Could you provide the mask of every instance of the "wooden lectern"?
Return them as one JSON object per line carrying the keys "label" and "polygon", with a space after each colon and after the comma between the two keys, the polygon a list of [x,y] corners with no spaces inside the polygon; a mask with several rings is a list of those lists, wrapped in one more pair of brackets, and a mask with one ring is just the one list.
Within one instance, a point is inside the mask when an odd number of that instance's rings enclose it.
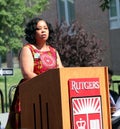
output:
{"label": "wooden lectern", "polygon": [[21,128],[24,129],[111,129],[111,122],[109,98],[108,74],[108,67],[72,67],[68,68],[53,69],[48,71],[24,83],[20,85],[19,89],[21,105]]}

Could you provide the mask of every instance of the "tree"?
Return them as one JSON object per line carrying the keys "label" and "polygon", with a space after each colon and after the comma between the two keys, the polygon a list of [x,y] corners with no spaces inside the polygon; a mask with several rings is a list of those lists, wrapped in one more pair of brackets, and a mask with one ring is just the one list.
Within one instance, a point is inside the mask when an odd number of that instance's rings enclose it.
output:
{"label": "tree", "polygon": [[100,6],[103,11],[105,11],[105,9],[109,9],[110,5],[110,1],[112,0],[100,0]]}
{"label": "tree", "polygon": [[24,25],[27,19],[31,18],[31,17],[39,14],[46,8],[48,4],[48,0],[0,0],[0,34],[0,55],[5,56],[5,55],[7,52],[12,50],[17,51],[21,48],[22,44],[21,41],[24,35],[23,30],[24,32]]}
{"label": "tree", "polygon": [[49,41],[50,44],[57,49],[60,55],[63,65],[67,67],[83,66],[99,66],[102,64],[103,58],[102,54],[104,53],[104,48],[102,47],[102,43],[100,39],[97,38],[95,34],[91,34],[84,30],[84,29],[78,22],[74,22],[73,24],[69,26],[64,22],[60,24],[62,25],[56,25],[55,29],[53,29],[53,31],[52,35],[55,35]]}

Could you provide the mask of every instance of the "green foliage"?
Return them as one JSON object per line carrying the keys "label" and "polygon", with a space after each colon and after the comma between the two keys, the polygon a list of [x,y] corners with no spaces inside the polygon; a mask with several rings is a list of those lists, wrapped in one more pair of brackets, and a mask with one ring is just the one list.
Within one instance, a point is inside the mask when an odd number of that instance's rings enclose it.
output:
{"label": "green foliage", "polygon": [[24,35],[24,26],[27,20],[28,19],[39,14],[40,13],[46,8],[48,4],[48,0],[0,0],[0,55],[5,55],[6,53],[7,52],[13,49],[14,50],[19,50],[21,48],[22,44],[22,39]]}
{"label": "green foliage", "polygon": [[109,9],[110,5],[109,5],[111,0],[100,0],[100,6],[103,11],[105,11],[105,9]]}

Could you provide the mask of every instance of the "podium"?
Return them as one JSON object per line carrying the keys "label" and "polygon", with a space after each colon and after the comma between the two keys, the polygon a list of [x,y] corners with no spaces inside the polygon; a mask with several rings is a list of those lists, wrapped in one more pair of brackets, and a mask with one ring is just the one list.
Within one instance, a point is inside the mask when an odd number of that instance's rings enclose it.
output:
{"label": "podium", "polygon": [[68,67],[66,68],[52,69],[26,82],[22,83],[19,87],[19,91],[21,106],[21,128],[30,129],[111,129],[111,121],[110,106],[109,97],[108,74],[108,67]]}

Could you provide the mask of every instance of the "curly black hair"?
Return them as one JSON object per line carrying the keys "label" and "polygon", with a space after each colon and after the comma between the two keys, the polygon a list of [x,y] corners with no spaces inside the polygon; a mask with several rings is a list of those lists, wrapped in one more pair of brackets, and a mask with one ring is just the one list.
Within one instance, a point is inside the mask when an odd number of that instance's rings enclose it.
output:
{"label": "curly black hair", "polygon": [[[35,18],[34,18],[27,23],[26,26],[25,31],[24,29],[25,35],[25,40],[32,44],[36,44],[35,34],[36,32],[36,27],[37,23],[41,20],[43,20],[42,18],[37,17]],[[54,36],[52,35],[54,35],[54,31],[52,25],[46,21],[44,20],[46,22],[47,25],[49,30],[49,37],[47,41],[47,42],[51,42],[52,41]]]}

